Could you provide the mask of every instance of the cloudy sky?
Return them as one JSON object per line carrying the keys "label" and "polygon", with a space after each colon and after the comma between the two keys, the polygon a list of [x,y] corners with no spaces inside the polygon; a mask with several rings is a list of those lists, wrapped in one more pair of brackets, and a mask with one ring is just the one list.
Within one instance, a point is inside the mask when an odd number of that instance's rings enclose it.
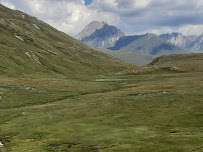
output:
{"label": "cloudy sky", "polygon": [[186,35],[194,34],[199,35],[203,33],[203,0],[0,0],[0,3],[10,8],[20,10],[38,18],[48,23],[58,29],[72,36],[77,35],[86,25],[92,21],[104,21],[111,25],[116,26],[124,32],[127,32],[131,34],[142,34],[147,32],[150,33],[161,34],[163,33],[180,32]]}

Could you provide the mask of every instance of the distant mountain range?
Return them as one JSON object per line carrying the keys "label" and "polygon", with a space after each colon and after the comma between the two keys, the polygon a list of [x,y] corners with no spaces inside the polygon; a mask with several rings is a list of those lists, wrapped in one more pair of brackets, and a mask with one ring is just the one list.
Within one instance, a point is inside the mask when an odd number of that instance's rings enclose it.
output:
{"label": "distant mountain range", "polygon": [[87,45],[94,47],[107,48],[111,50],[141,51],[142,52],[148,53],[148,54],[157,56],[171,54],[183,54],[190,53],[203,52],[203,34],[199,36],[193,35],[189,36],[185,36],[180,33],[165,34],[158,36],[154,34],[149,33],[142,35],[130,35],[130,36],[122,32],[114,26],[111,26],[104,22],[100,22],[94,21],[88,25],[85,29],[76,36],[76,40],[77,39]]}
{"label": "distant mountain range", "polygon": [[189,52],[175,45],[160,37],[154,34],[148,33],[148,34],[133,36],[124,36],[119,39],[116,43],[114,47],[111,47],[107,49],[114,50],[131,50],[131,51],[135,50],[147,53],[158,56],[168,54],[176,54],[189,53]]}
{"label": "distant mountain range", "polygon": [[166,40],[179,47],[183,48],[187,50],[190,50],[192,52],[203,52],[203,34],[202,34],[199,36],[193,35],[185,36],[180,33],[171,33],[173,34],[166,33],[168,34],[164,34],[160,35],[160,37]]}

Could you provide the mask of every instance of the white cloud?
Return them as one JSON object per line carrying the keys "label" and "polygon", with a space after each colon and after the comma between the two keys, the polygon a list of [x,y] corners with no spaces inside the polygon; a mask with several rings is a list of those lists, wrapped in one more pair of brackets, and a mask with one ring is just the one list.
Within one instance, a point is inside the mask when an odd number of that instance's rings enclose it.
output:
{"label": "white cloud", "polygon": [[[92,9],[84,4],[84,0],[34,0],[30,1],[26,0],[13,0],[13,4],[16,4],[16,8],[21,10],[44,21],[58,29],[71,35],[75,35],[81,31],[87,24],[94,20],[101,21],[105,21],[109,23],[110,24],[118,23],[119,19],[118,15],[108,12],[101,12],[97,9]],[[114,0],[106,0],[103,2],[107,5],[111,5],[116,1]],[[8,4],[10,0],[4,0],[4,4]]]}
{"label": "white cloud", "polygon": [[144,8],[149,5],[149,3],[152,1],[150,0],[136,0],[135,2],[135,6],[134,4],[135,8]]}
{"label": "white cloud", "polygon": [[203,32],[203,25],[202,24],[200,25],[185,25],[181,27],[178,31],[184,35],[184,34],[187,35],[201,35]]}
{"label": "white cloud", "polygon": [[[118,26],[122,31],[130,33],[137,33],[152,32],[156,34],[166,32],[182,32],[187,35],[190,34],[202,33],[203,17],[203,0],[93,0],[93,3],[91,5],[85,6],[84,0],[0,0],[1,3],[11,8],[19,9],[48,23],[60,30],[65,32],[71,35],[75,35],[81,31],[87,24],[94,20],[99,21],[105,21],[112,25]],[[195,28],[191,27],[195,26]]]}
{"label": "white cloud", "polygon": [[160,35],[161,34],[159,30],[155,29],[153,30],[152,30],[149,32],[157,35]]}
{"label": "white cloud", "polygon": [[0,0],[0,3],[5,6],[11,9],[15,9],[15,7],[10,1],[6,0]]}

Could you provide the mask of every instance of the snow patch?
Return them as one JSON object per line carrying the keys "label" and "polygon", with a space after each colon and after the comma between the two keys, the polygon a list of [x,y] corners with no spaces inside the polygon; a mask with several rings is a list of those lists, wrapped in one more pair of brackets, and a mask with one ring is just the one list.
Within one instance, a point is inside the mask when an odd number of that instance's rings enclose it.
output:
{"label": "snow patch", "polygon": [[17,36],[15,33],[15,37],[22,41],[24,41],[24,40],[21,36]]}
{"label": "snow patch", "polygon": [[32,54],[29,52],[25,52],[25,56],[26,55],[29,57],[34,59],[37,63],[41,64],[41,62],[40,62],[38,57],[34,54]]}
{"label": "snow patch", "polygon": [[32,24],[35,28],[40,29],[36,24]]}
{"label": "snow patch", "polygon": [[22,14],[22,18],[25,18],[24,14],[23,16]]}
{"label": "snow patch", "polygon": [[9,23],[14,26],[16,25],[12,22]]}
{"label": "snow patch", "polygon": [[31,58],[32,56],[29,52],[25,52],[26,55]]}
{"label": "snow patch", "polygon": [[0,19],[4,22],[6,20],[2,19]]}
{"label": "snow patch", "polygon": [[41,64],[41,63],[38,58],[35,54],[33,54],[33,58],[37,63]]}

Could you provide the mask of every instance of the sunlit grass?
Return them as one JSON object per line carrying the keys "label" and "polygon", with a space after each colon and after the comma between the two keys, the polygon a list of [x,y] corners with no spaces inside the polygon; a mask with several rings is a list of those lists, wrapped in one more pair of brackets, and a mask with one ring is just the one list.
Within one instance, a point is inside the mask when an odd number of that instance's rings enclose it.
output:
{"label": "sunlit grass", "polygon": [[[84,90],[81,87],[81,94],[77,94],[62,100],[60,98],[66,89],[70,91],[80,90],[79,85],[75,88],[68,87],[66,84],[72,82],[64,80],[65,84],[61,84],[61,80],[54,80],[54,88],[52,83],[48,81],[48,85],[40,86],[40,80],[34,80],[36,85],[32,85],[28,81],[29,86],[35,87],[44,90],[49,90],[47,94],[45,92],[41,99],[52,98],[50,94],[55,94],[59,99],[49,103],[38,103],[34,105],[30,105],[26,94],[20,93],[25,101],[20,104],[25,104],[16,109],[17,102],[13,102],[13,106],[1,110],[1,116],[0,136],[5,142],[5,147],[0,150],[24,151],[99,151],[158,151],[201,151],[202,141],[202,110],[201,112],[203,98],[202,73],[174,73],[151,75],[118,76],[109,77],[109,79],[116,79],[121,81],[96,82],[94,80],[88,84],[93,83],[92,89],[95,91],[91,92],[91,87],[85,89],[85,95],[81,95]],[[26,85],[27,82],[21,81],[16,84],[22,84]],[[124,77],[128,84],[122,84]],[[83,82],[80,87],[85,86],[87,82]],[[97,86],[97,82],[100,87],[104,86],[103,90]],[[7,81],[10,85],[15,82]],[[9,96],[16,100],[16,96]],[[61,89],[56,87],[61,85]],[[5,136],[8,140],[6,143]],[[114,91],[112,86],[114,83]],[[37,94],[32,95],[37,97]],[[197,92],[194,88],[198,89]]]}

